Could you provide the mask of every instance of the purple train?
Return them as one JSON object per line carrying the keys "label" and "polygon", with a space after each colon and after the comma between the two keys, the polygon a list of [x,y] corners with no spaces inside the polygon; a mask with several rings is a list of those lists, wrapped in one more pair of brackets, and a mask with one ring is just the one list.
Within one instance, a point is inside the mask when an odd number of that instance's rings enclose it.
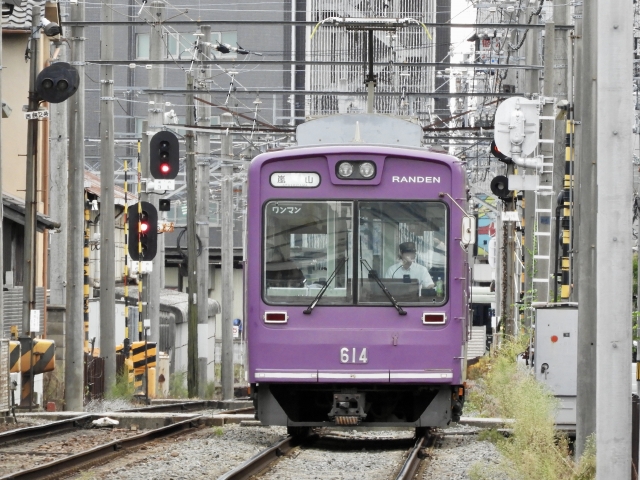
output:
{"label": "purple train", "polygon": [[[469,279],[466,246],[473,241],[473,219],[464,212],[467,199],[464,165],[454,157],[418,148],[420,134],[410,122],[379,116],[342,116],[336,125],[336,119],[315,120],[298,137],[330,136],[322,128],[330,125],[339,141],[347,143],[346,134],[361,140],[361,132],[374,132],[376,142],[410,145],[401,147],[371,144],[313,145],[261,154],[252,161],[248,177],[247,265],[245,275],[245,300],[249,353],[249,379],[257,416],[265,425],[284,425],[294,434],[316,426],[399,426],[420,428],[445,425],[460,418],[464,402]],[[391,129],[382,133],[371,126],[390,124]],[[407,130],[417,135],[418,140],[406,141]]]}

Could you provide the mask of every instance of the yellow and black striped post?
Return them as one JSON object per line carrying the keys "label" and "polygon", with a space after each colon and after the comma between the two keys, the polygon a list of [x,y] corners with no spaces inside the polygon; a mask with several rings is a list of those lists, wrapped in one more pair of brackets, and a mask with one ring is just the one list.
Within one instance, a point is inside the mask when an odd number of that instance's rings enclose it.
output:
{"label": "yellow and black striped post", "polygon": [[562,257],[561,266],[562,270],[561,283],[561,298],[564,300],[569,299],[571,291],[570,280],[570,260],[569,255],[571,238],[570,223],[572,206],[571,203],[573,179],[573,143],[574,125],[573,120],[568,119],[566,123],[565,158],[565,169],[563,195],[563,215],[561,224],[562,226]]}
{"label": "yellow and black striped post", "polygon": [[90,233],[89,229],[90,221],[90,211],[88,198],[85,191],[85,201],[84,218],[85,222],[84,237],[84,246],[83,250],[84,254],[84,296],[83,301],[84,323],[84,351],[89,353],[89,291],[90,287],[89,283],[90,265],[90,248],[89,243]]}
{"label": "yellow and black striped post", "polygon": [[21,374],[21,388],[20,407],[32,407],[32,376],[42,373],[53,371],[55,368],[55,341],[46,339],[33,339],[30,337],[20,337],[19,342],[11,342],[14,343],[19,343],[19,346],[14,346],[13,351],[17,349],[20,352],[19,361],[16,365],[12,363],[12,373],[18,365],[18,370]]}
{"label": "yellow and black striped post", "polygon": [[20,373],[20,365],[21,351],[20,342],[18,341],[11,340],[9,344],[10,373]]}

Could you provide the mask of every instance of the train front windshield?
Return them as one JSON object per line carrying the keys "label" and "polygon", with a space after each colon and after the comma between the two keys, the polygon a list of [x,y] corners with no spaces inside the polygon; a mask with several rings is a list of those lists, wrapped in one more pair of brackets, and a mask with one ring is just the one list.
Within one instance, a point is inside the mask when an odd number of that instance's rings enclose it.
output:
{"label": "train front windshield", "polygon": [[267,304],[309,304],[326,285],[318,305],[346,305],[350,304],[389,305],[389,299],[382,286],[401,304],[443,304],[447,296],[447,206],[441,201],[295,201],[279,200],[266,203],[264,213],[263,298]]}

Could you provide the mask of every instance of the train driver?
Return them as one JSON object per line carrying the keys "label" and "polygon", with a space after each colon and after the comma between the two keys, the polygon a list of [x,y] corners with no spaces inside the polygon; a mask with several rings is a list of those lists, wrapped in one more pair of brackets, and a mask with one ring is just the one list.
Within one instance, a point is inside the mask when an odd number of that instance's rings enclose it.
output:
{"label": "train driver", "polygon": [[417,279],[422,288],[434,288],[435,284],[430,275],[426,267],[415,262],[416,256],[415,242],[404,242],[399,245],[399,257],[400,261],[391,266],[387,271],[384,278],[394,278],[401,279],[408,275],[410,279]]}

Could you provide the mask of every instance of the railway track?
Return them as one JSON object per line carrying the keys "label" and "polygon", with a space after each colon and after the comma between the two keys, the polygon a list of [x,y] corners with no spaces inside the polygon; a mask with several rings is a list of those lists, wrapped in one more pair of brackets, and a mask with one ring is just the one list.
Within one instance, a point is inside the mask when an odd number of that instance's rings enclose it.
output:
{"label": "railway track", "polygon": [[232,470],[221,476],[217,480],[246,480],[252,478],[259,478],[264,474],[270,471],[277,470],[277,465],[280,459],[290,454],[296,447],[343,451],[347,449],[355,452],[363,450],[368,451],[405,449],[404,460],[400,469],[389,476],[397,480],[412,480],[418,472],[424,469],[426,463],[422,461],[430,456],[430,452],[434,447],[437,435],[426,431],[424,435],[418,438],[376,439],[363,439],[337,435],[323,435],[313,434],[305,438],[289,436],[267,448]]}
{"label": "railway track", "polygon": [[[55,478],[94,464],[105,463],[112,456],[124,453],[151,441],[177,434],[193,428],[203,423],[204,415],[184,415],[174,423],[145,431],[125,428],[93,428],[92,421],[104,417],[104,414],[84,414],[79,416],[39,425],[19,428],[0,433],[0,479]],[[178,403],[139,408],[115,412],[120,413],[159,414],[157,413],[191,413],[199,410],[218,409],[220,403],[208,401],[191,401]],[[253,406],[219,412],[226,416],[253,412]]]}
{"label": "railway track", "polygon": [[87,420],[91,421],[92,414],[79,417],[60,422],[52,422],[58,424],[53,426],[50,424],[7,432],[0,437],[0,445],[4,447],[11,445],[11,450],[5,450],[8,455],[22,455],[31,456],[41,454],[51,457],[59,457],[36,466],[32,466],[17,470],[0,477],[0,480],[17,479],[53,479],[87,465],[101,462],[113,455],[122,453],[130,449],[161,438],[177,434],[198,427],[200,415],[191,418],[173,423],[169,425],[109,441],[99,443],[77,453],[72,453],[68,451],[56,452],[40,452],[33,450],[28,444],[26,449],[18,450],[14,447],[24,444],[25,440],[32,440],[37,437],[53,435],[80,427],[78,422]]}

